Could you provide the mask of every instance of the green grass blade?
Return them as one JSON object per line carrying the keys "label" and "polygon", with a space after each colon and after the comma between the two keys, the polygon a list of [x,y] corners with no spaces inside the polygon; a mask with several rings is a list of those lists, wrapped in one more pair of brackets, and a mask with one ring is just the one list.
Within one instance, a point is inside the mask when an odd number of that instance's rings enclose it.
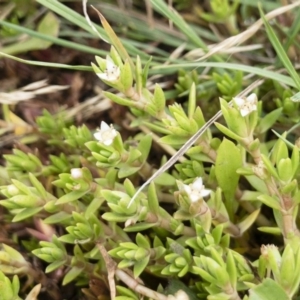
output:
{"label": "green grass blade", "polygon": [[281,5],[280,3],[276,3],[276,1],[265,0],[258,2],[260,1],[246,0],[240,0],[240,4],[245,5],[251,6],[256,8],[259,2],[265,10],[270,11],[280,7]]}
{"label": "green grass blade", "polygon": [[285,52],[286,51],[288,51],[289,47],[295,42],[299,47],[299,45],[296,40],[296,38],[300,30],[300,9],[298,9],[294,19],[293,23],[291,27],[286,34],[287,36],[287,41],[284,45]]}
{"label": "green grass blade", "polygon": [[267,21],[261,8],[259,6],[261,16],[263,20],[266,30],[268,36],[270,41],[275,49],[276,52],[280,60],[283,64],[294,81],[295,82],[295,86],[300,90],[300,78],[296,71],[287,55],[285,50],[282,46],[276,35],[274,31]]}
{"label": "green grass blade", "polygon": [[205,49],[207,49],[207,46],[199,36],[185,21],[175,10],[171,10],[164,1],[160,0],[151,0],[151,2],[155,10],[173,22],[177,28],[181,31],[198,47]]}
{"label": "green grass blade", "polygon": [[22,33],[28,34],[29,36],[37,38],[48,41],[54,44],[60,45],[65,47],[75,49],[82,52],[91,53],[91,54],[105,56],[107,53],[107,51],[101,50],[99,50],[95,48],[83,45],[73,42],[58,38],[57,38],[53,36],[43,34],[33,30],[28,29],[22,26],[17,25],[15,24],[0,20],[0,25],[4,26]]}
{"label": "green grass blade", "polygon": [[206,62],[192,62],[194,63],[176,64],[165,66],[155,66],[148,72],[151,74],[169,74],[176,73],[180,69],[191,70],[191,69],[208,67],[224,69],[238,70],[242,71],[246,73],[255,74],[262,77],[271,79],[288,85],[292,87],[297,87],[297,86],[293,79],[288,76],[277,73],[276,72],[256,67],[249,66],[232,63]]}
{"label": "green grass blade", "polygon": [[[37,2],[48,8],[72,23],[92,34],[94,36],[98,37],[98,36],[89,25],[84,17],[56,0],[37,0]],[[130,41],[123,40],[121,39],[130,55],[134,55],[134,56],[138,55],[142,58],[148,59],[149,57],[142,51],[141,51],[135,47],[130,43]],[[94,23],[93,24],[95,27],[104,38],[107,38],[107,35],[104,29],[100,26]]]}
{"label": "green grass blade", "polygon": [[[121,9],[109,4],[102,3],[95,7],[100,9],[105,17],[109,20],[115,20],[116,13],[118,17],[119,28],[114,28],[116,32],[123,33],[121,28],[131,28],[126,33],[126,37],[143,41],[148,40],[158,42],[156,41],[160,41],[167,45],[172,46],[176,48],[184,42],[186,43],[186,49],[191,50],[195,49],[195,45],[191,42],[187,42],[183,34],[179,34],[177,30],[171,29],[166,25],[164,26],[154,20],[150,31],[149,28],[149,24],[142,17],[142,15],[136,14],[138,15],[133,14],[128,11],[125,11]],[[189,25],[197,35],[203,38],[212,42],[217,42],[220,40],[213,33],[205,28],[194,25]]]}
{"label": "green grass blade", "polygon": [[[83,16],[79,14],[75,11],[69,8],[63,4],[56,0],[37,0],[37,2],[44,6],[53,11],[67,20],[88,32],[92,34],[93,36],[98,38],[98,36],[89,25]],[[99,32],[102,35],[106,38],[108,37],[107,36],[104,30],[101,26],[98,25],[93,23],[93,24]]]}
{"label": "green grass blade", "polygon": [[93,68],[90,66],[85,66],[79,65],[75,66],[63,64],[56,63],[52,63],[35,61],[27,60],[23,59],[10,55],[7,54],[0,51],[0,56],[3,56],[19,62],[31,65],[33,65],[45,67],[50,67],[68,69],[72,70],[87,71],[93,71]]}

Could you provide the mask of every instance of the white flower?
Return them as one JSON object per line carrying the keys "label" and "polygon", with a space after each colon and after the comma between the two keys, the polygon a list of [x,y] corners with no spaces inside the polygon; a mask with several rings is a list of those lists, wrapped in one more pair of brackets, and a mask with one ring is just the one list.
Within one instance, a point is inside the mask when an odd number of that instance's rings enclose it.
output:
{"label": "white flower", "polygon": [[180,291],[177,291],[173,297],[174,297],[174,300],[188,300],[191,298],[182,290],[178,290]]}
{"label": "white flower", "polygon": [[240,98],[234,98],[234,101],[238,107],[242,116],[244,117],[251,113],[252,111],[256,111],[257,109],[257,97],[255,93],[252,93],[252,94],[245,98],[246,97]]}
{"label": "white flower", "polygon": [[195,202],[204,197],[208,196],[211,192],[211,190],[205,189],[205,187],[203,184],[202,178],[200,177],[199,177],[195,179],[193,183],[188,185],[184,184],[182,187],[182,188],[186,193],[192,202]]}
{"label": "white flower", "polygon": [[117,131],[114,129],[112,125],[110,127],[108,124],[103,121],[101,123],[100,130],[94,134],[95,139],[107,146],[111,145],[114,139],[117,135]]}
{"label": "white flower", "polygon": [[71,169],[71,175],[73,179],[78,179],[82,178],[82,169],[80,168],[75,168]]}
{"label": "white flower", "polygon": [[97,73],[97,75],[100,79],[105,80],[110,82],[114,82],[118,80],[120,76],[120,68],[114,64],[114,63],[110,57],[108,55],[106,58],[106,68],[104,72],[102,73]]}
{"label": "white flower", "polygon": [[10,196],[14,196],[19,194],[19,190],[16,186],[11,184],[12,185],[8,185],[7,188],[7,192],[8,192]]}

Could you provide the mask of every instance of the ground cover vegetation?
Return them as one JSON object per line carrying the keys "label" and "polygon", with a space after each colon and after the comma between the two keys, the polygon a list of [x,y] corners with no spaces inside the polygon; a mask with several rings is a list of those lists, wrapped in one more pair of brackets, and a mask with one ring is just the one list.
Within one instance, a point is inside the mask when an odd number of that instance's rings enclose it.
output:
{"label": "ground cover vegetation", "polygon": [[162,300],[185,299],[238,300],[299,299],[300,270],[299,167],[299,102],[300,98],[299,55],[300,1],[251,1],[247,0],[175,1],[152,0],[138,1],[100,1],[14,0],[1,2],[0,17],[0,102],[1,106],[0,133],[0,208],[1,221],[0,242],[0,300],[21,299],[115,299],[119,300],[156,299]]}

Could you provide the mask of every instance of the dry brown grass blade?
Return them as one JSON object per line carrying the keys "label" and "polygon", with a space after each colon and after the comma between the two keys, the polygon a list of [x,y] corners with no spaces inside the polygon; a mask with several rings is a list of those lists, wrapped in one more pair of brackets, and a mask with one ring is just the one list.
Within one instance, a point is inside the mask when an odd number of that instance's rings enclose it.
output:
{"label": "dry brown grass blade", "polygon": [[135,68],[133,62],[130,57],[128,53],[120,40],[117,36],[112,28],[105,18],[96,8],[92,6],[92,7],[97,13],[99,17],[103,27],[107,34],[110,40],[110,42],[116,49],[119,54],[123,60],[124,61],[128,61],[130,65],[133,72],[134,74],[134,70]]}
{"label": "dry brown grass blade", "polygon": [[108,273],[108,280],[110,291],[110,293],[111,299],[115,299],[116,295],[116,286],[114,276],[116,271],[117,265],[112,259],[107,252],[104,246],[100,243],[98,243],[97,246],[105,262],[107,271]]}
{"label": "dry brown grass blade", "polygon": [[[254,45],[240,46],[235,46],[228,48],[220,49],[218,53],[232,54],[237,53],[246,52],[250,52],[255,50],[262,49],[264,48],[263,44],[252,44]],[[202,49],[198,48],[196,49],[194,49],[185,54],[184,57],[188,59],[195,59],[202,56],[203,54],[204,56],[207,52]],[[208,46],[209,49],[212,49],[217,46],[215,44],[213,45]]]}
{"label": "dry brown grass blade", "polygon": [[106,40],[97,30],[91,21],[87,12],[87,4],[88,0],[83,0],[82,2],[83,8],[83,12],[86,20],[89,25],[92,29],[97,35],[100,39],[107,43],[108,43],[110,42]]}
{"label": "dry brown grass blade", "polygon": [[15,91],[9,92],[10,93],[1,92],[0,95],[0,103],[2,104],[6,104],[11,105],[19,103],[17,102],[26,101],[35,98],[36,95],[54,93],[68,88],[70,86],[49,85],[47,84],[47,80],[40,80],[42,81],[35,82]]}
{"label": "dry brown grass blade", "polygon": [[148,297],[152,299],[161,300],[173,300],[188,299],[187,295],[182,291],[180,289],[179,293],[172,296],[167,296],[150,289],[145,286],[141,284],[140,278],[135,279],[128,274],[123,270],[117,268],[117,265],[108,254],[104,246],[100,243],[98,243],[97,246],[105,262],[108,274],[108,279],[110,290],[111,295],[111,299],[115,299],[116,295],[116,290],[115,281],[114,277],[115,275],[130,288],[134,291],[140,294]]}

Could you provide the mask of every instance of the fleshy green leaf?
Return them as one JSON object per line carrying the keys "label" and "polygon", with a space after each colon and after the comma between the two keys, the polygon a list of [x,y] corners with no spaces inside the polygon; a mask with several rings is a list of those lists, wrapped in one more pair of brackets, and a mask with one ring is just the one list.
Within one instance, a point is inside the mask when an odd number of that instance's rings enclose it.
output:
{"label": "fleshy green leaf", "polygon": [[282,235],[282,232],[280,228],[276,227],[260,227],[256,229],[260,230],[259,231],[268,233],[276,235],[280,235],[278,236]]}
{"label": "fleshy green leaf", "polygon": [[171,175],[167,173],[163,173],[160,175],[154,180],[155,184],[156,184],[164,186],[171,186],[175,185],[176,181],[176,179]]}
{"label": "fleshy green leaf", "polygon": [[258,209],[254,211],[249,215],[241,222],[238,225],[239,228],[242,235],[253,223],[254,223],[258,216],[260,212],[260,209]]}
{"label": "fleshy green leaf", "polygon": [[279,210],[281,209],[278,199],[276,199],[274,195],[274,197],[272,197],[266,194],[265,194],[258,196],[257,199],[264,203],[266,205],[274,209]]}
{"label": "fleshy green leaf", "polygon": [[230,218],[232,219],[234,212],[234,201],[233,201],[239,178],[240,175],[235,171],[242,166],[242,158],[241,153],[237,146],[232,142],[224,138],[217,152],[217,157],[215,167],[215,172],[218,183],[220,187],[224,193],[225,197],[225,205],[229,214]]}
{"label": "fleshy green leaf", "polygon": [[129,232],[137,232],[149,229],[150,228],[154,227],[157,225],[154,223],[150,223],[140,222],[142,223],[138,223],[125,228],[124,231]]}
{"label": "fleshy green leaf", "polygon": [[281,114],[282,110],[282,108],[277,108],[279,109],[274,110],[265,116],[259,123],[259,125],[257,129],[260,134],[265,132],[270,129],[277,120]]}
{"label": "fleshy green leaf", "polygon": [[65,261],[56,261],[48,265],[45,271],[47,273],[53,272],[55,270],[59,268],[65,264],[67,262]]}
{"label": "fleshy green leaf", "polygon": [[155,104],[157,112],[160,112],[164,110],[165,106],[165,102],[166,102],[164,93],[161,87],[157,84],[155,86],[154,94],[154,98],[153,100]]}
{"label": "fleshy green leaf", "polygon": [[128,61],[125,61],[125,63],[121,70],[120,80],[124,87],[125,91],[126,91],[131,87],[132,87],[133,82],[133,78],[132,71],[130,65]]}
{"label": "fleshy green leaf", "polygon": [[[18,43],[2,48],[1,47],[1,52],[8,54],[12,54],[13,55],[25,52],[34,50],[47,49],[51,44],[51,42],[41,39],[35,37],[31,37],[21,42],[23,43]],[[40,22],[37,29],[38,33],[48,36],[53,37],[57,36],[59,28],[59,22],[56,16],[52,12],[48,12]]]}
{"label": "fleshy green leaf", "polygon": [[143,259],[138,261],[134,264],[134,271],[133,269],[134,277],[136,278],[140,275],[147,266],[149,261],[150,256],[148,256]]}
{"label": "fleshy green leaf", "polygon": [[273,280],[269,278],[265,279],[264,279],[262,283],[253,288],[249,290],[249,300],[272,300],[277,299],[284,300],[288,300],[290,299],[281,286]]}
{"label": "fleshy green leaf", "polygon": [[155,185],[153,182],[149,185],[148,194],[148,199],[149,211],[153,213],[154,215],[159,216],[159,204],[158,199],[156,194]]}
{"label": "fleshy green leaf", "polygon": [[24,209],[14,217],[12,221],[14,222],[18,222],[22,220],[26,219],[32,216],[34,216],[44,208],[42,207],[34,207],[32,208],[26,208]]}
{"label": "fleshy green leaf", "polygon": [[83,268],[81,268],[74,266],[76,267],[72,267],[70,271],[66,274],[63,280],[62,285],[66,285],[72,281],[77,277],[83,272]]}
{"label": "fleshy green leaf", "polygon": [[160,139],[161,143],[165,143],[169,145],[180,146],[184,144],[188,139],[188,137],[184,137],[175,135],[169,135],[165,136]]}
{"label": "fleshy green leaf", "polygon": [[142,166],[138,167],[133,167],[125,166],[125,167],[120,169],[118,173],[118,177],[120,178],[124,178],[128,177],[133,174],[137,172],[141,167]]}
{"label": "fleshy green leaf", "polygon": [[63,204],[71,202],[77,200],[83,196],[88,192],[86,191],[73,191],[71,192],[66,194],[59,198],[56,202],[57,206],[59,204]]}
{"label": "fleshy green leaf", "polygon": [[72,218],[72,215],[63,211],[58,212],[50,216],[43,220],[47,224],[55,224],[60,223]]}
{"label": "fleshy green leaf", "polygon": [[147,159],[151,148],[152,142],[152,138],[150,134],[146,135],[140,140],[138,147],[138,149],[141,153],[142,154],[140,158],[143,163],[146,159]]}
{"label": "fleshy green leaf", "polygon": [[229,137],[235,140],[239,141],[242,138],[236,134],[232,131],[223,125],[217,122],[215,122],[215,126],[223,133]]}

